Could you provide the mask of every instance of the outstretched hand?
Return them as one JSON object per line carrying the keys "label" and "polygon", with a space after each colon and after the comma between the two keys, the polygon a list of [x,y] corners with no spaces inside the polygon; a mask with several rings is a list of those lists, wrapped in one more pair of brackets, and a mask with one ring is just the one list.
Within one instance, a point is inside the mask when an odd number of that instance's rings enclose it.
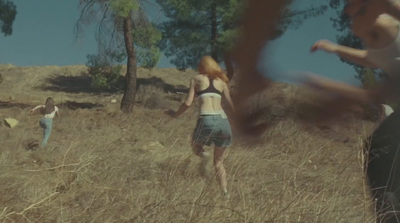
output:
{"label": "outstretched hand", "polygon": [[176,111],[172,110],[173,109],[169,109],[165,111],[164,110],[164,114],[165,114],[173,118],[176,118]]}
{"label": "outstretched hand", "polygon": [[310,52],[314,52],[318,50],[323,50],[327,52],[335,52],[337,48],[338,45],[328,40],[320,40],[316,42],[312,45],[312,46],[310,50],[312,51]]}

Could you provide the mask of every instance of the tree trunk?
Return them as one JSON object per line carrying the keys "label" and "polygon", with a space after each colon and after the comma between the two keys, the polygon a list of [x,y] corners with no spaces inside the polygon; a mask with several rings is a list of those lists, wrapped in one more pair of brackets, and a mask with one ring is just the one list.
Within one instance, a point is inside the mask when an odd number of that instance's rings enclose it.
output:
{"label": "tree trunk", "polygon": [[125,113],[130,113],[133,111],[133,107],[135,102],[136,89],[137,75],[137,69],[136,58],[133,40],[132,31],[132,24],[131,13],[128,15],[125,19],[124,17],[123,28],[125,46],[127,54],[127,70],[125,78],[125,85],[124,94],[121,103],[121,110]]}
{"label": "tree trunk", "polygon": [[216,0],[214,0],[211,5],[211,56],[214,60],[218,61],[218,56],[217,47],[217,5],[215,1]]}

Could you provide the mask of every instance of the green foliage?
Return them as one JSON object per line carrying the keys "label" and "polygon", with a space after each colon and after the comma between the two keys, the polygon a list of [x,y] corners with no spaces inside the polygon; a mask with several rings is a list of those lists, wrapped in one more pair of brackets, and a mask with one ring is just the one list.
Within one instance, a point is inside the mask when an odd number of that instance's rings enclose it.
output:
{"label": "green foliage", "polygon": [[88,61],[86,65],[88,66],[88,73],[92,80],[91,84],[93,88],[104,90],[108,90],[117,88],[117,84],[120,77],[120,74],[122,67],[121,65],[114,65],[105,58],[101,56],[97,55],[87,55]]}
{"label": "green foliage", "polygon": [[160,41],[162,39],[162,35],[160,31],[155,28],[151,23],[147,22],[142,22],[141,26],[136,27],[133,33],[133,37],[135,41],[135,45],[137,46],[136,51],[137,59],[139,64],[143,67],[148,68],[152,68],[156,66],[158,62],[161,57],[160,49],[156,46]]}
{"label": "green foliage", "polygon": [[135,11],[138,10],[139,6],[139,4],[137,1],[133,0],[110,0],[110,6],[113,11],[117,16],[122,17],[127,17],[131,11]]}
{"label": "green foliage", "polygon": [[152,48],[143,49],[145,48],[137,48],[137,52],[136,53],[138,61],[141,66],[145,68],[154,68],[157,64],[161,56],[161,54],[159,48],[155,47],[150,47]]}
{"label": "green foliage", "polygon": [[[184,1],[178,0],[156,0],[162,8],[165,15],[169,20],[160,24],[159,28],[163,33],[163,39],[160,44],[161,48],[167,57],[172,57],[171,62],[179,69],[185,69],[190,67],[195,68],[200,57],[206,54],[214,54],[217,58],[222,58],[225,51],[232,46],[238,35],[233,34],[238,32],[236,30],[239,25],[239,19],[242,12],[244,1],[232,0],[206,0],[202,1],[196,0],[188,0]],[[215,35],[213,40],[213,31]]]}
{"label": "green foliage", "polygon": [[377,85],[378,83],[378,82],[375,76],[375,72],[371,69],[370,68],[366,69],[363,80],[363,86],[367,88],[369,88]]}
{"label": "green foliage", "polygon": [[155,28],[152,24],[148,23],[146,24],[142,24],[142,26],[136,27],[133,36],[136,41],[136,45],[137,44],[143,47],[148,47],[153,46],[162,39],[162,35],[160,31]]}
{"label": "green foliage", "polygon": [[[158,46],[162,36],[161,32],[157,29],[153,23],[149,21],[141,6],[145,2],[138,0],[81,0],[80,4],[82,11],[82,15],[77,24],[76,30],[79,30],[79,24],[86,24],[98,22],[98,27],[96,31],[96,37],[99,48],[99,55],[103,54],[108,56],[110,61],[119,63],[125,60],[127,56],[123,35],[124,30],[122,26],[123,22],[123,18],[127,17],[131,11],[132,32],[136,56],[137,61],[142,67],[151,68],[156,66],[161,56],[160,50]],[[92,16],[94,15],[101,15],[98,17]]]}
{"label": "green foliage", "polygon": [[[160,24],[159,28],[163,33],[163,37],[160,46],[166,56],[172,58],[171,63],[175,65],[179,69],[195,68],[201,56],[208,54],[213,56],[217,61],[221,61],[225,54],[230,51],[236,42],[239,35],[239,28],[246,1],[236,0],[157,0],[166,16],[169,20]],[[304,10],[292,11],[288,9],[284,11],[284,15],[281,24],[277,24],[276,29],[276,35],[272,38],[276,38],[289,28],[298,28],[302,23],[306,19],[317,16],[325,12],[327,8],[325,5],[318,8],[311,8]],[[286,0],[288,5],[294,0]]]}
{"label": "green foliage", "polygon": [[16,7],[14,3],[8,0],[0,0],[0,22],[1,32],[6,36],[11,35],[12,33],[12,26],[16,16],[17,12]]}
{"label": "green foliage", "polygon": [[[137,61],[146,67],[152,67],[156,65],[160,57],[160,53],[156,43],[161,39],[161,34],[154,29],[152,24],[145,14],[142,8],[142,4],[149,2],[138,0],[80,0],[79,4],[81,7],[81,14],[77,24],[76,30],[79,30],[79,24],[86,24],[98,21],[98,26],[96,34],[99,50],[99,57],[89,58],[89,72],[92,77],[94,86],[102,88],[112,88],[117,82],[121,68],[112,66],[114,61],[120,61],[126,58],[127,71],[125,77],[125,82],[124,95],[121,102],[121,110],[128,113],[132,112],[135,99],[137,78]],[[102,58],[110,58],[108,52],[124,52],[123,58],[120,54],[110,60],[102,60]],[[94,15],[100,15],[97,19]]]}

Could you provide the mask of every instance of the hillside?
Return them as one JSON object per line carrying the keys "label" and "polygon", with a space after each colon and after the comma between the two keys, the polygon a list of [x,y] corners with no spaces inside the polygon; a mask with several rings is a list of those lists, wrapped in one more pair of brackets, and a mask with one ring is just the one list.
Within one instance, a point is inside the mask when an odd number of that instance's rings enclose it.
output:
{"label": "hillside", "polygon": [[[278,82],[270,89],[250,103],[252,107],[264,105],[269,106],[264,118],[275,124],[260,138],[249,138],[242,136],[234,129],[234,143],[227,153],[225,164],[227,170],[230,199],[223,199],[214,176],[211,180],[201,178],[197,170],[199,159],[192,154],[190,147],[190,137],[196,121],[196,104],[179,119],[172,119],[164,115],[163,111],[168,108],[176,109],[183,98],[190,79],[196,72],[181,72],[171,69],[138,70],[139,84],[138,101],[133,114],[127,115],[119,113],[119,103],[111,103],[111,99],[122,100],[121,91],[107,92],[96,91],[90,87],[90,80],[85,74],[86,68],[82,66],[17,67],[10,65],[0,65],[0,118],[16,118],[20,123],[14,128],[9,128],[1,121],[0,130],[0,222],[191,222],[373,222],[372,205],[363,179],[362,160],[362,142],[374,125],[355,116],[347,116],[337,124],[324,128],[305,124],[297,119],[301,107],[296,105],[307,95],[301,88]],[[28,115],[29,111],[33,106],[43,103],[48,96],[53,97],[60,108],[60,117],[55,120],[48,147],[39,150],[35,145],[43,135],[38,123],[41,115]],[[210,165],[210,174],[215,173]]]}

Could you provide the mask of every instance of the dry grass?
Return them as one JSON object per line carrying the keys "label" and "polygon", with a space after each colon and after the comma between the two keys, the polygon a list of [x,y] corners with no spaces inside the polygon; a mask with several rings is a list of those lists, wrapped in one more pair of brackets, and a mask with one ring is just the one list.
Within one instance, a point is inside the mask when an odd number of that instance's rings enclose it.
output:
{"label": "dry grass", "polygon": [[[21,93],[2,90],[7,81],[14,80],[5,73],[0,96],[9,94],[18,95],[14,100],[0,98],[0,118],[11,116],[21,122],[14,130],[0,125],[0,222],[303,222],[374,222],[369,195],[363,181],[361,148],[362,141],[372,125],[354,118],[349,118],[346,125],[337,125],[324,130],[311,126],[307,128],[292,115],[281,115],[288,104],[294,105],[291,95],[299,95],[287,85],[279,85],[265,96],[261,96],[261,101],[270,100],[270,119],[274,120],[275,126],[259,139],[245,139],[236,133],[234,145],[228,151],[225,163],[228,175],[230,199],[223,199],[215,179],[207,180],[201,178],[197,170],[199,159],[192,154],[189,145],[192,130],[195,124],[196,108],[191,108],[181,119],[171,119],[163,115],[161,108],[147,109],[144,104],[137,104],[134,114],[124,115],[117,112],[118,104],[109,104],[111,98],[121,98],[120,94],[103,94],[54,92],[28,88],[28,73],[21,77],[19,85],[25,86],[25,92]],[[41,102],[50,93],[60,105],[61,118],[55,120],[48,147],[44,149],[27,150],[32,140],[41,140],[41,130],[38,125],[39,116],[28,116],[27,112],[37,101]],[[156,87],[146,86],[138,96],[145,100],[149,91],[168,101],[168,105],[175,108],[180,104],[176,101],[166,99],[173,97]],[[170,75],[164,82],[174,85],[170,79],[178,78],[182,73],[177,72]],[[78,106],[88,102],[103,106],[83,109]],[[76,107],[68,107],[67,99],[81,103]],[[283,98],[282,94],[288,95],[286,103],[271,103]],[[164,70],[153,70],[151,75],[165,74]],[[21,72],[26,68],[14,68],[8,73]],[[41,76],[37,79],[33,78],[32,83],[38,83],[46,77]]]}

